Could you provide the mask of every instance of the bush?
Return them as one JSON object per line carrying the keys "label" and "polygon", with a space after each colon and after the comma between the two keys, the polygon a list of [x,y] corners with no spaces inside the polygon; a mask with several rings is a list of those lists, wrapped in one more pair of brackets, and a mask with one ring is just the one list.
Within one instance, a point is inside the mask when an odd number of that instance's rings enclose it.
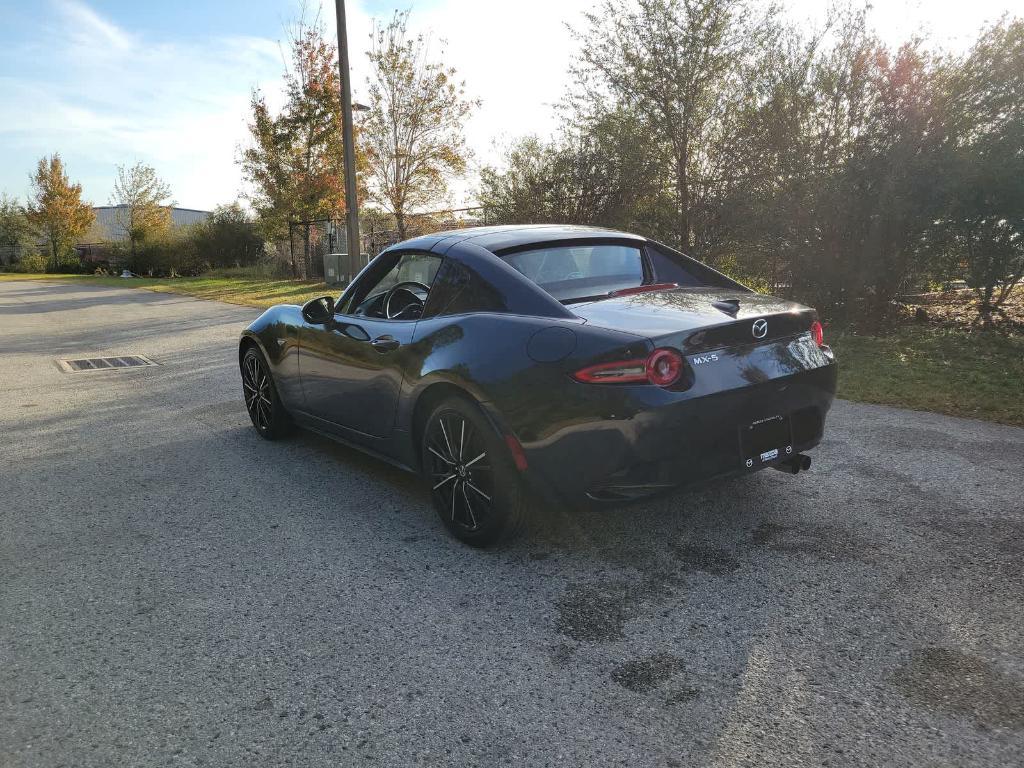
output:
{"label": "bush", "polygon": [[59,257],[55,266],[49,262],[47,270],[58,274],[79,273],[84,273],[89,271],[88,266],[83,264],[76,251],[69,251]]}
{"label": "bush", "polygon": [[194,240],[187,233],[183,234],[172,231],[137,244],[134,256],[123,246],[119,262],[136,274],[160,277],[195,276],[205,271],[209,266],[199,257]]}
{"label": "bush", "polygon": [[118,243],[110,245],[110,264],[126,267],[136,274],[160,277],[193,276],[203,273],[212,268],[240,268],[244,270],[256,270],[258,276],[277,276],[276,266],[267,263],[265,247],[244,210],[235,205],[218,207],[207,220],[187,228],[177,228],[136,243],[134,255],[127,243]]}
{"label": "bush", "polygon": [[11,271],[21,273],[43,273],[47,271],[48,261],[44,255],[38,252],[23,254],[19,260],[11,265]]}
{"label": "bush", "polygon": [[189,235],[201,260],[213,268],[247,267],[258,263],[266,257],[264,242],[257,232],[249,214],[236,203],[217,207],[207,220],[193,226],[190,230]]}
{"label": "bush", "polygon": [[55,266],[48,254],[33,250],[22,253],[18,260],[12,262],[8,269],[12,272],[33,274],[50,273],[62,274],[83,272],[83,264],[75,252],[68,253],[59,258]]}

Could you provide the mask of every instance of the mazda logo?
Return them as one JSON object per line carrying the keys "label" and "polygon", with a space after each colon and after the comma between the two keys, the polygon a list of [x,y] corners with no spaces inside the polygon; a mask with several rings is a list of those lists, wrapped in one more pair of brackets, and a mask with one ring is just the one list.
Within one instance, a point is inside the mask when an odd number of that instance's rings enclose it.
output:
{"label": "mazda logo", "polygon": [[754,338],[761,339],[767,335],[768,326],[767,325],[767,321],[763,319],[759,319],[753,323],[752,332]]}

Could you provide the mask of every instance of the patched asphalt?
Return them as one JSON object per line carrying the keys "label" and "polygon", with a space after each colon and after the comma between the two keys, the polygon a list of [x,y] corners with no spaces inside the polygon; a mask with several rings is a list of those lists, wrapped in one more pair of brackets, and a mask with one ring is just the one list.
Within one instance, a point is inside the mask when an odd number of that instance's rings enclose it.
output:
{"label": "patched asphalt", "polygon": [[[530,766],[1021,765],[1024,754],[1024,429],[875,406],[837,402],[810,474],[765,472],[615,511],[546,513],[521,540],[493,552],[469,550],[446,536],[415,478],[308,433],[274,444],[257,438],[243,409],[235,344],[255,310],[148,291],[8,281],[0,288],[0,766],[526,765]],[[63,374],[55,359],[104,355],[145,354],[160,365],[128,371]]]}

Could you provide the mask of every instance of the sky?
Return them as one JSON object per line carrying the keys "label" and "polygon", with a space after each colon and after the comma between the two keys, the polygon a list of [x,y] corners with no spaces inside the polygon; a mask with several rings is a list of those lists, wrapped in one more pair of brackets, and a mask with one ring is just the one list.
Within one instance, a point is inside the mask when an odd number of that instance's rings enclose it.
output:
{"label": "sky", "polygon": [[[272,105],[280,103],[284,26],[300,14],[301,0],[175,0],[166,4],[133,0],[0,0],[0,191],[24,199],[29,189],[29,175],[40,157],[59,151],[72,179],[82,184],[84,197],[98,205],[109,204],[117,166],[145,162],[170,184],[175,202],[182,207],[206,209],[235,200],[246,192],[235,158],[247,138],[248,105],[252,89],[261,88]],[[411,27],[430,34],[434,50],[446,45],[446,59],[466,82],[467,93],[483,102],[465,128],[475,159],[472,167],[499,162],[501,146],[524,134],[550,135],[557,125],[553,108],[569,86],[567,71],[575,45],[566,25],[581,26],[582,16],[597,0],[410,0],[397,4],[383,0],[347,0],[354,98],[365,92],[366,55],[373,19],[388,19],[395,10],[412,9]],[[884,40],[894,45],[923,32],[947,49],[964,50],[982,25],[1018,8],[1017,0],[875,0],[870,19]],[[787,0],[788,13],[799,23],[813,23],[823,16],[823,0]],[[472,203],[472,174],[455,188],[450,204]],[[327,2],[321,13],[329,34],[334,34],[334,3]],[[319,10],[318,0],[306,0],[308,16]]]}

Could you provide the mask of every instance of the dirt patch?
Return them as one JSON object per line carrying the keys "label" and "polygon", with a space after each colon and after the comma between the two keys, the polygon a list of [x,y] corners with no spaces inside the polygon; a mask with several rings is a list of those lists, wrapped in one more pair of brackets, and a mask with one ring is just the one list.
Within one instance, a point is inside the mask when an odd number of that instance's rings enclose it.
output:
{"label": "dirt patch", "polygon": [[575,585],[568,588],[558,601],[556,607],[558,612],[556,626],[558,632],[572,639],[583,642],[610,642],[623,638],[624,624],[637,615],[635,591],[633,585],[625,583],[605,583],[594,585]]}
{"label": "dirt patch", "polygon": [[576,648],[566,643],[562,643],[554,645],[550,648],[549,653],[552,662],[559,666],[565,666],[571,662],[574,656]]}
{"label": "dirt patch", "polygon": [[1017,556],[1024,555],[1024,521],[1011,518],[984,517],[977,513],[957,514],[934,517],[925,521],[930,528],[948,536],[955,543],[968,543],[990,552],[998,551]]}
{"label": "dirt patch", "polygon": [[838,526],[820,525],[809,525],[789,526],[765,521],[751,533],[750,544],[755,547],[762,547],[781,553],[813,557],[823,560],[840,562],[845,561],[872,562],[871,552],[875,550],[875,545],[854,535],[849,531]]}
{"label": "dirt patch", "polygon": [[[977,294],[970,289],[927,293],[913,296],[905,296],[896,304],[901,321],[909,322],[923,322],[944,327],[968,328],[980,325]],[[1004,303],[1000,311],[993,315],[993,325],[1006,331],[1024,332],[1024,286],[1018,285]],[[918,310],[924,311],[923,318]]]}
{"label": "dirt patch", "polygon": [[635,659],[620,665],[614,669],[611,676],[614,681],[626,689],[639,693],[648,693],[669,680],[674,676],[684,671],[685,667],[682,659],[672,654],[662,652]]}
{"label": "dirt patch", "polygon": [[685,686],[670,693],[666,699],[666,704],[671,706],[685,704],[690,702],[698,697],[702,691],[698,688],[689,686]]}
{"label": "dirt patch", "polygon": [[941,648],[926,648],[913,651],[910,661],[895,673],[894,682],[907,698],[916,704],[930,710],[938,710],[968,718],[981,726],[1024,729],[1024,680],[1011,677],[983,659],[957,650]]}
{"label": "dirt patch", "polygon": [[944,564],[957,563],[961,567],[987,572],[990,578],[997,574],[1009,585],[1024,585],[1024,570],[1020,565],[1024,555],[1024,521],[1004,518],[987,518],[968,512],[963,514],[936,516],[924,521],[931,530],[939,534],[935,539],[935,550],[941,554]]}
{"label": "dirt patch", "polygon": [[739,567],[739,561],[733,552],[729,550],[697,545],[676,545],[671,548],[685,572],[697,571],[715,575],[722,575],[736,571]]}

